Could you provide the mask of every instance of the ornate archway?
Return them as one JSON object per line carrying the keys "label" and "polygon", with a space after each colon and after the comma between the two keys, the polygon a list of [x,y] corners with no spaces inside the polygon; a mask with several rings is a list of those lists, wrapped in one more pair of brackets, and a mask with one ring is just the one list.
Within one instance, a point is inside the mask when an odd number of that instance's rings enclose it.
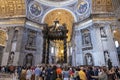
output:
{"label": "ornate archway", "polygon": [[55,23],[52,23],[56,20],[60,21],[59,22],[59,24],[64,24],[65,23],[68,30],[68,35],[67,33],[68,37],[67,41],[70,41],[71,40],[72,28],[74,21],[75,23],[75,18],[71,12],[67,10],[63,9],[56,9],[54,10],[53,10],[46,14],[44,19],[44,23],[47,23],[49,27],[50,26],[51,26]]}

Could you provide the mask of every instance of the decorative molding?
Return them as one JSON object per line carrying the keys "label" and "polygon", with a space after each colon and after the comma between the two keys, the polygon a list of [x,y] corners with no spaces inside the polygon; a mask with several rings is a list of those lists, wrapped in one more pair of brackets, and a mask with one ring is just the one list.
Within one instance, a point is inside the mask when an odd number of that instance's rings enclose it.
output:
{"label": "decorative molding", "polygon": [[24,26],[25,24],[25,18],[16,18],[18,19],[14,18],[16,19],[4,19],[0,20],[0,26],[3,27],[11,27],[20,26]]}

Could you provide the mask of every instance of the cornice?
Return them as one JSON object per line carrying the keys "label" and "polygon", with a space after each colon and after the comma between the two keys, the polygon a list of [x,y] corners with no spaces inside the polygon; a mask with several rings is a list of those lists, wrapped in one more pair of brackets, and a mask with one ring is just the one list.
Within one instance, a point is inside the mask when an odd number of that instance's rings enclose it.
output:
{"label": "cornice", "polygon": [[7,19],[0,19],[0,26],[3,27],[9,27],[12,26],[10,27],[19,26],[24,26],[25,22],[26,19],[24,18],[11,18]]}

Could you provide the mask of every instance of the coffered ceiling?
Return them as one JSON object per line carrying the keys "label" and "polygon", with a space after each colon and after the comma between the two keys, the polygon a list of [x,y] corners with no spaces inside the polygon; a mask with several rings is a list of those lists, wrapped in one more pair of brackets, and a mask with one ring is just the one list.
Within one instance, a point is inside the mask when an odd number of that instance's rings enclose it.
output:
{"label": "coffered ceiling", "polygon": [[24,17],[26,13],[25,10],[26,12],[25,7],[26,9],[25,5],[25,1],[23,0],[0,0],[0,18],[6,18],[19,17]]}

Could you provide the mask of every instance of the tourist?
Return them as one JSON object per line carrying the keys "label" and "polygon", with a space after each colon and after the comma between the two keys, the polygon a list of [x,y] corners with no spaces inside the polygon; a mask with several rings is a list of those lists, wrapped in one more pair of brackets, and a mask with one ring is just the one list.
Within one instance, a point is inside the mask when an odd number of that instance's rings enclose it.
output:
{"label": "tourist", "polygon": [[51,80],[56,80],[57,76],[57,72],[56,71],[57,67],[55,65],[52,67]]}
{"label": "tourist", "polygon": [[62,78],[62,70],[60,66],[61,65],[58,65],[56,70],[57,74],[57,76],[58,78]]}
{"label": "tourist", "polygon": [[87,79],[89,80],[93,80],[95,79],[90,76],[94,76],[94,72],[92,67],[88,67],[87,74]]}
{"label": "tourist", "polygon": [[30,68],[31,67],[28,67],[26,73],[26,80],[31,80],[32,72]]}
{"label": "tourist", "polygon": [[85,71],[84,73],[84,68],[82,67],[80,67],[79,76],[80,80],[87,80],[87,77]]}
{"label": "tourist", "polygon": [[114,67],[113,67],[109,70],[108,71],[108,80],[116,80],[117,79],[117,75],[116,75]]}
{"label": "tourist", "polygon": [[62,72],[63,80],[69,80],[70,78],[69,79],[70,73],[69,75],[68,67],[65,67]]}
{"label": "tourist", "polygon": [[41,71],[38,65],[35,69],[35,80],[39,80],[39,78],[42,72],[42,69]]}
{"label": "tourist", "polygon": [[21,76],[20,75],[20,80],[26,80],[26,68],[24,67],[22,67]]}
{"label": "tourist", "polygon": [[101,68],[101,71],[98,76],[92,76],[90,77],[95,78],[99,80],[109,80],[107,74],[107,69],[105,68]]}

